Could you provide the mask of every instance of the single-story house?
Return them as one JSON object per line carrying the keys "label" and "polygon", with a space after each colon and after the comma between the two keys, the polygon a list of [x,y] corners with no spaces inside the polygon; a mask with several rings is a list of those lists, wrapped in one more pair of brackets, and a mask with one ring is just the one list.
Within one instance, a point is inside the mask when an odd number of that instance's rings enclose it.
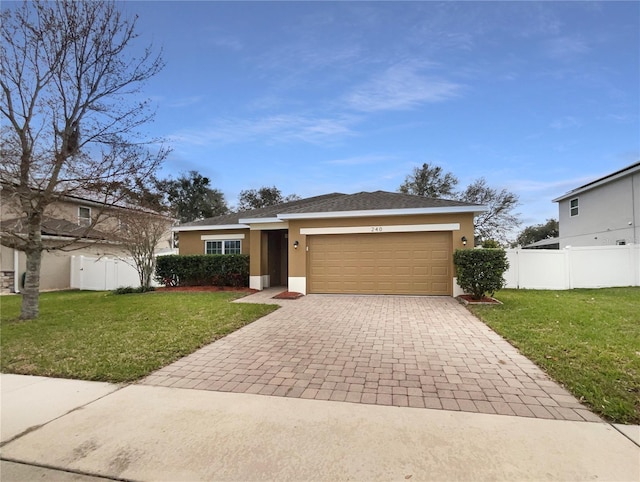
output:
{"label": "single-story house", "polygon": [[474,214],[485,211],[484,206],[459,201],[428,198],[398,193],[377,191],[352,194],[332,193],[253,210],[225,215],[183,224],[172,229],[179,234],[179,255],[244,253],[250,255],[250,287],[259,290],[273,286],[282,286],[293,292],[310,293],[395,294],[422,295],[458,295],[452,256],[454,249],[474,247]]}

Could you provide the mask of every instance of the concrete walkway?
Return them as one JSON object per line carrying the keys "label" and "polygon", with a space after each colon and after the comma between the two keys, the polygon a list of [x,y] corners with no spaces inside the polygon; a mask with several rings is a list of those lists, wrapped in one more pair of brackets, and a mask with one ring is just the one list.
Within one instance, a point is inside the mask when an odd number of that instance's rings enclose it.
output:
{"label": "concrete walkway", "polygon": [[404,407],[439,409],[553,419],[598,422],[598,418],[518,351],[450,297],[311,295],[295,300],[276,300],[271,298],[280,290],[264,290],[236,302],[280,304],[280,309],[176,362],[150,375],[141,383],[158,386],[254,394]]}
{"label": "concrete walkway", "polygon": [[640,448],[609,424],[537,419],[533,418],[383,406],[136,385],[120,388],[87,404],[84,400],[71,411],[44,424],[36,412],[47,406],[49,394],[73,391],[65,380],[51,380],[28,395],[37,399],[26,405],[3,406],[3,419],[35,417],[36,428],[2,445],[2,482],[33,479],[89,481],[91,476],[140,481],[243,480],[593,480],[636,481],[640,479]]}

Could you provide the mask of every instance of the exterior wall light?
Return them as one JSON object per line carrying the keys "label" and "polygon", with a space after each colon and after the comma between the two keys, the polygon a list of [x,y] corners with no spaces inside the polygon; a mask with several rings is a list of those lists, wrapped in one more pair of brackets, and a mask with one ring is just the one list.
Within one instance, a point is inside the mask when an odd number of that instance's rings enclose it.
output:
{"label": "exterior wall light", "polygon": [[296,239],[296,241],[294,241],[293,245],[294,249],[297,249],[299,245],[299,243]]}
{"label": "exterior wall light", "polygon": [[467,244],[467,238],[464,236],[463,235],[461,239],[463,246],[466,246]]}

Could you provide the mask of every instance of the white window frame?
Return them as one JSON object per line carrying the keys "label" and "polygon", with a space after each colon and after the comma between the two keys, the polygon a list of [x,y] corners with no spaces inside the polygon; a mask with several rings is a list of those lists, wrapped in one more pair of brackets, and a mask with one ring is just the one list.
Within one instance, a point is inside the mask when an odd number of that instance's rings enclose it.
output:
{"label": "white window frame", "polygon": [[[86,227],[91,225],[92,219],[92,211],[90,207],[84,206],[79,206],[78,209],[78,225]],[[89,215],[88,218],[83,216],[81,216],[81,210],[82,210],[84,209],[88,210]]]}
{"label": "white window frame", "polygon": [[[216,239],[214,240],[205,240],[204,245],[204,254],[228,254],[226,244],[227,242],[231,242],[238,243],[238,247],[239,251],[230,254],[242,254],[242,240],[238,239]],[[208,253],[208,243],[220,243],[221,249],[221,253]]]}
{"label": "white window frame", "polygon": [[[579,198],[575,198],[571,199],[569,204],[570,210],[570,217],[574,217],[579,215]],[[576,202],[575,206],[572,205],[575,200]],[[573,212],[575,208],[575,215]]]}

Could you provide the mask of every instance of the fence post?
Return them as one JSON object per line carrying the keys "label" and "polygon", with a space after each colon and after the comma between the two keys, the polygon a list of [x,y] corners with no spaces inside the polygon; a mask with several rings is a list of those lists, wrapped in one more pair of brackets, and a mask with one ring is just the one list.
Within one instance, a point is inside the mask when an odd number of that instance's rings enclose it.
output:
{"label": "fence post", "polygon": [[520,248],[516,248],[515,252],[516,266],[516,281],[517,289],[520,289],[521,282],[520,277],[520,256]]}
{"label": "fence post", "polygon": [[633,273],[634,286],[640,286],[640,244],[631,244],[627,246],[629,246],[630,254],[630,259],[632,267]]}
{"label": "fence post", "polygon": [[565,268],[565,289],[573,289],[572,261],[572,253],[571,246],[567,246],[563,249],[565,260],[564,258]]}

